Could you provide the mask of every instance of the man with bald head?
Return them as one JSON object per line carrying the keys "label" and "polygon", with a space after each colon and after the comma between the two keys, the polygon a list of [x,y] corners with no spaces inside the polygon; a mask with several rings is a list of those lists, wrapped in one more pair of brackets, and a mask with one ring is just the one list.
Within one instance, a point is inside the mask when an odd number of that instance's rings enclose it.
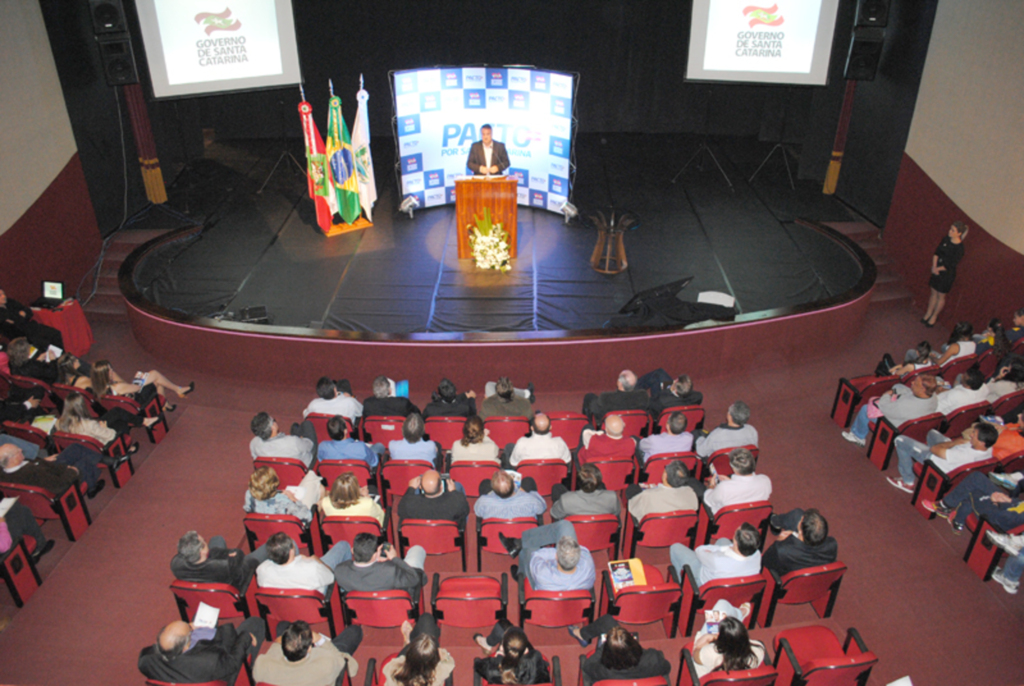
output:
{"label": "man with bald head", "polygon": [[437,470],[429,470],[411,480],[407,490],[400,500],[398,506],[398,514],[400,521],[407,519],[436,519],[453,521],[459,526],[460,530],[464,529],[469,512],[468,502],[461,486],[450,479],[442,479]]}
{"label": "man with bald head", "polygon": [[69,488],[77,484],[80,478],[87,484],[87,496],[92,499],[103,489],[105,482],[100,476],[99,464],[103,456],[79,444],[71,445],[57,455],[28,461],[19,446],[12,444],[0,445],[0,480],[13,483],[39,487],[58,495],[62,494]]}
{"label": "man with bald head", "polygon": [[604,420],[604,431],[595,431],[589,428],[583,430],[582,442],[585,453],[581,449],[581,455],[585,455],[585,459],[581,456],[581,462],[597,459],[618,458],[633,458],[636,452],[637,443],[633,437],[625,435],[625,423],[621,416],[611,415]]}
{"label": "man with bald head", "polygon": [[608,412],[637,409],[647,410],[649,405],[649,395],[644,389],[637,390],[637,377],[631,370],[623,370],[618,377],[615,391],[603,393],[599,396],[593,393],[585,394],[582,411],[591,421],[596,426],[601,424]]}
{"label": "man with bald head", "polygon": [[224,624],[216,628],[198,628],[182,621],[171,622],[161,630],[154,645],[148,646],[140,652],[138,667],[145,677],[159,681],[175,683],[199,683],[222,680],[233,686],[247,654],[255,658],[265,637],[264,621],[257,616],[242,621],[237,630],[232,624]]}
{"label": "man with bald head", "polygon": [[571,461],[571,453],[564,440],[551,434],[550,420],[548,416],[542,413],[537,413],[531,423],[531,431],[530,435],[518,439],[509,455],[509,464],[514,468],[523,461],[546,460],[560,460],[566,463]]}
{"label": "man with bald head", "polygon": [[496,518],[509,519],[542,515],[547,509],[546,501],[538,494],[535,480],[531,477],[524,477],[518,486],[512,474],[498,468],[493,474],[491,479],[480,484],[480,495],[474,506],[474,511],[478,519]]}

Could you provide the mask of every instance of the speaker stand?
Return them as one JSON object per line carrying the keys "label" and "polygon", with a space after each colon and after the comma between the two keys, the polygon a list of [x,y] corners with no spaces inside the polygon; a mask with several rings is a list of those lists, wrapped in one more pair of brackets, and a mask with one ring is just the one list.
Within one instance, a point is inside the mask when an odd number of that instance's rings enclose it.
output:
{"label": "speaker stand", "polygon": [[749,177],[748,183],[752,183],[754,179],[774,153],[778,150],[781,154],[784,162],[791,189],[795,190],[795,185],[785,149],[781,142],[775,144],[769,153],[762,161],[750,178]]}
{"label": "speaker stand", "polygon": [[261,194],[277,170],[282,161],[287,157],[292,161],[301,174],[306,175],[307,171],[306,168],[301,165],[291,153],[287,151],[283,151],[277,161],[259,189],[256,192],[256,194]]}
{"label": "speaker stand", "polygon": [[703,171],[704,167],[704,160],[703,153],[707,155],[715,165],[729,187],[730,191],[735,191],[734,186],[708,144],[710,138],[706,135],[703,136],[699,147],[672,179],[672,183],[675,184],[678,178],[689,166],[694,160],[699,158],[698,167],[699,171]]}

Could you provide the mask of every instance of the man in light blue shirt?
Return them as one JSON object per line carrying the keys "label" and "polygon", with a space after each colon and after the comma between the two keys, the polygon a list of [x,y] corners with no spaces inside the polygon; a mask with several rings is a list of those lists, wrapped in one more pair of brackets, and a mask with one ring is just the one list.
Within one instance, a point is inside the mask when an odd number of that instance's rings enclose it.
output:
{"label": "man in light blue shirt", "polygon": [[474,511],[478,519],[494,518],[509,519],[520,517],[533,517],[543,514],[547,508],[544,498],[538,494],[535,481],[529,477],[523,479],[521,486],[517,487],[513,478],[508,472],[499,469],[494,472],[490,480],[481,484],[480,496],[474,505]]}
{"label": "man in light blue shirt", "polygon": [[688,452],[692,450],[693,436],[690,432],[686,431],[687,425],[686,415],[681,412],[674,412],[670,416],[666,426],[667,430],[657,434],[653,434],[641,440],[639,446],[645,463],[652,457],[656,455],[680,452]]}
{"label": "man in light blue shirt", "polygon": [[394,440],[389,442],[388,449],[391,460],[421,460],[436,463],[436,459],[439,455],[439,446],[434,441],[424,440],[425,426],[423,417],[417,413],[412,413],[406,417],[402,428],[403,440]]}
{"label": "man in light blue shirt", "polygon": [[344,417],[339,414],[327,421],[327,431],[331,440],[321,442],[318,447],[318,457],[319,461],[336,460],[362,460],[373,470],[379,462],[379,455],[384,453],[385,448],[381,443],[374,444],[372,448],[365,443],[349,437],[348,425]]}
{"label": "man in light blue shirt", "polygon": [[[513,567],[513,573],[521,575],[525,573],[535,590],[554,591],[593,590],[596,575],[594,563],[590,551],[578,544],[573,524],[564,520],[552,524],[524,531],[522,539],[508,538],[499,533],[500,540],[513,557],[519,555],[521,562],[520,568]],[[545,547],[555,545],[554,549]]]}

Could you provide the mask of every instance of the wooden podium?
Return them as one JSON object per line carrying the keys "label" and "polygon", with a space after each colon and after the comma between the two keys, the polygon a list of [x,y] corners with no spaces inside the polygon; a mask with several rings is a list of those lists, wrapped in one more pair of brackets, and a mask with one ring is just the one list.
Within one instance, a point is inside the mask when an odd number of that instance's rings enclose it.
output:
{"label": "wooden podium", "polygon": [[456,219],[458,231],[458,259],[467,259],[472,257],[469,239],[469,226],[476,226],[474,214],[482,218],[484,208],[489,208],[492,223],[501,223],[502,227],[509,235],[510,256],[514,259],[517,255],[517,194],[518,178],[499,176],[492,177],[479,176],[455,180],[456,198]]}

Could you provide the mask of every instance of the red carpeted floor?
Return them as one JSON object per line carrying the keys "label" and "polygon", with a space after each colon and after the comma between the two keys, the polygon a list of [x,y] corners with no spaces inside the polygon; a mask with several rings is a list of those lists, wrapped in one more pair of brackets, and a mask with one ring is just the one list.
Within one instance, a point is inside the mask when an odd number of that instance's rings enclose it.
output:
{"label": "red carpeted floor", "polygon": [[[1024,596],[1009,596],[995,582],[981,583],[961,560],[968,536],[955,536],[944,520],[925,521],[864,457],[863,450],[844,441],[828,416],[838,376],[868,372],[885,350],[895,354],[926,337],[939,344],[944,333],[924,329],[910,309],[872,309],[861,335],[846,348],[821,331],[822,359],[739,377],[708,378],[686,364],[685,351],[662,365],[671,372],[688,372],[704,394],[709,426],[719,422],[730,402],[741,398],[750,404],[761,439],[760,470],[774,480],[774,508],[818,507],[828,519],[840,546],[840,559],[850,565],[832,618],[823,622],[838,633],[855,626],[880,660],[869,683],[884,684],[908,674],[917,686],[1007,685],[1024,683]],[[23,684],[130,684],[143,682],[135,666],[139,649],[152,642],[159,628],[178,616],[168,585],[172,579],[168,565],[179,536],[191,528],[242,545],[242,500],[251,466],[247,448],[251,415],[267,410],[285,424],[297,418],[312,395],[315,379],[298,379],[289,387],[267,386],[254,379],[197,377],[197,392],[180,402],[168,437],[156,447],[144,442],[135,476],[121,491],[109,487],[91,504],[95,523],[78,543],[69,544],[55,523],[46,526],[59,545],[40,565],[45,582],[26,607],[17,612],[5,590],[0,590],[0,612],[15,619],[0,636],[0,682]],[[109,357],[123,373],[156,367],[181,384],[193,378],[188,369],[163,369],[134,343],[125,325],[99,324],[91,360]],[[560,655],[564,684],[576,683],[579,648],[563,630],[528,630],[545,655]],[[480,653],[471,643],[471,630],[444,629],[442,644],[455,656],[457,686],[470,685],[472,658]],[[356,656],[363,668],[370,657],[382,658],[400,648],[399,631],[369,630]],[[780,608],[774,627],[753,634],[766,642],[786,627],[818,622],[810,607]],[[537,409],[577,410],[581,398],[548,388],[537,378]],[[684,639],[667,640],[659,624],[639,629],[643,644],[660,648],[676,666]],[[427,572],[449,575],[460,569],[455,555],[428,559]],[[750,354],[771,365],[773,340],[751,341]],[[484,554],[484,570],[496,574],[508,569],[511,560]],[[664,571],[668,552],[660,551],[645,557]],[[413,400],[425,402],[430,389],[414,389]],[[336,377],[346,376],[344,365],[324,372]],[[475,569],[475,548],[469,544],[469,570]],[[485,379],[473,383],[480,392]]]}

